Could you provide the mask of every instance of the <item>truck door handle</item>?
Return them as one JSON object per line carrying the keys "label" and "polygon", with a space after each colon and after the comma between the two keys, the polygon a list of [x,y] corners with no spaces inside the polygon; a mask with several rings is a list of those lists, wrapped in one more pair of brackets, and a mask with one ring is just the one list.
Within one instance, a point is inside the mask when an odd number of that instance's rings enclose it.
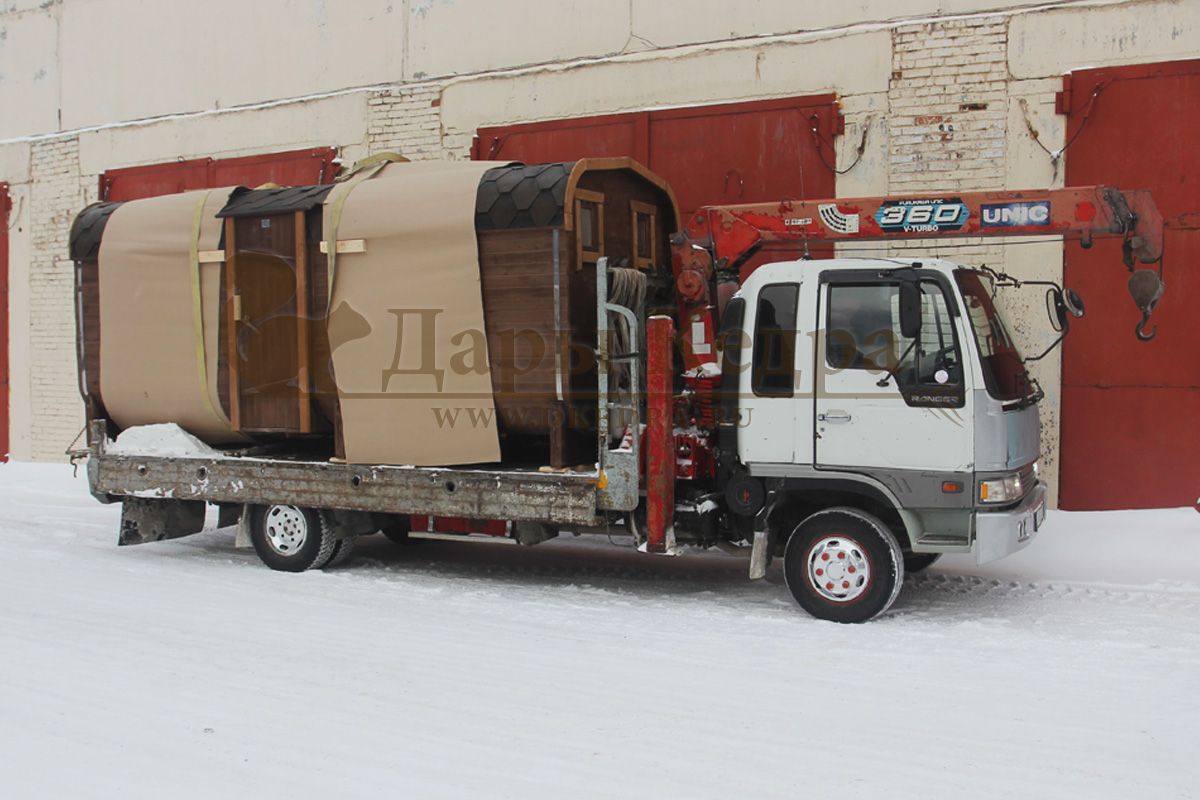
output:
{"label": "truck door handle", "polygon": [[837,410],[826,413],[818,414],[818,420],[824,422],[838,423],[850,421],[852,417],[848,412]]}

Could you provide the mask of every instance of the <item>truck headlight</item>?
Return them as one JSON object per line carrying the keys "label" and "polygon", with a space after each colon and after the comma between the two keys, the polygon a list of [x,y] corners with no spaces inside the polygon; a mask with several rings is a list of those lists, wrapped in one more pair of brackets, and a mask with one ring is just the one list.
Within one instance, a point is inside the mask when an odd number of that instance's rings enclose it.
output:
{"label": "truck headlight", "polygon": [[1020,474],[1014,474],[991,480],[979,481],[979,502],[989,504],[996,504],[1012,502],[1020,498],[1024,489]]}

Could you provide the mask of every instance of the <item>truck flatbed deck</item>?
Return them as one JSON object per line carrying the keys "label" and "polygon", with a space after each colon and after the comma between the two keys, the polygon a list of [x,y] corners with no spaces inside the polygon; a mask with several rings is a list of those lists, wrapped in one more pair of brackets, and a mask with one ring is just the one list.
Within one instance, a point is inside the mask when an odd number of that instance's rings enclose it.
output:
{"label": "truck flatbed deck", "polygon": [[244,505],[284,503],[313,508],[330,508],[377,513],[406,513],[469,518],[531,521],[568,526],[584,526],[597,524],[597,471],[558,471],[548,474],[531,469],[479,469],[360,465],[256,456],[182,457],[106,452],[106,430],[93,430],[93,448],[87,466],[92,493],[104,501],[126,498],[186,500]]}

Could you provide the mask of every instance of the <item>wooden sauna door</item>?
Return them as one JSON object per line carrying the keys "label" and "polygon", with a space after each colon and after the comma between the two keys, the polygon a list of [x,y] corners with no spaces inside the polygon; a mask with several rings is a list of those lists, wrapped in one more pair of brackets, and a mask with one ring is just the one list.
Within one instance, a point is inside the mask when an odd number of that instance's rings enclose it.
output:
{"label": "wooden sauna door", "polygon": [[289,214],[257,218],[241,218],[236,221],[236,249],[235,292],[240,298],[240,317],[237,323],[237,337],[239,426],[241,430],[293,432],[301,430],[300,409],[300,363],[298,341],[296,260],[295,255],[295,219]]}

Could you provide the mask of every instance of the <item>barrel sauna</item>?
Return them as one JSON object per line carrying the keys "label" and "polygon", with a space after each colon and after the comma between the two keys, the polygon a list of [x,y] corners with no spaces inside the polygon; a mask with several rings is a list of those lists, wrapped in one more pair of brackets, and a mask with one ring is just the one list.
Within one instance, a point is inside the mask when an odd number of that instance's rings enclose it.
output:
{"label": "barrel sauna", "polygon": [[[596,264],[604,256],[612,268],[648,275],[651,286],[669,286],[670,236],[679,225],[677,206],[668,184],[629,158],[607,158],[548,164],[498,166],[482,174],[475,200],[475,223],[486,338],[502,458],[507,463],[549,464],[557,468],[596,460]],[[194,262],[219,264],[215,336],[216,393],[231,430],[252,445],[289,446],[339,455],[339,404],[327,329],[329,276],[321,213],[331,185],[281,188],[236,189],[216,214],[220,227],[214,250],[194,253]],[[100,252],[108,224],[121,203],[91,205],[77,216],[71,232],[71,257],[76,266],[80,385],[89,418],[112,418],[104,402],[101,377]],[[155,417],[125,422],[129,424],[171,421],[171,408],[163,408]]]}

